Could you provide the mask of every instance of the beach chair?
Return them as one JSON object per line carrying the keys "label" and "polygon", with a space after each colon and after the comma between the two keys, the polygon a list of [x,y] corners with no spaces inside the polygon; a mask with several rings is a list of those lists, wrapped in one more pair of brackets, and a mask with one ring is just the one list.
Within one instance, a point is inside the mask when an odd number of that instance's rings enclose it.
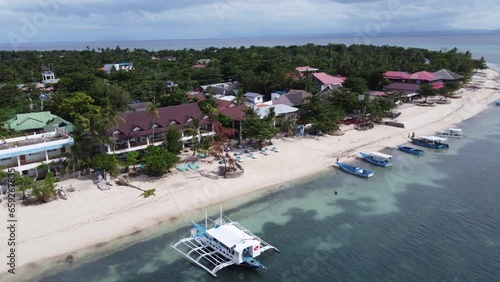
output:
{"label": "beach chair", "polygon": [[278,147],[273,147],[271,150],[275,152],[279,152],[280,151]]}
{"label": "beach chair", "polygon": [[177,168],[180,172],[184,172],[184,170],[183,166],[179,164],[177,167]]}
{"label": "beach chair", "polygon": [[267,149],[265,149],[261,151],[261,153],[267,156],[269,154]]}
{"label": "beach chair", "polygon": [[146,169],[145,168],[143,164],[138,164],[138,167],[142,170]]}
{"label": "beach chair", "polygon": [[191,170],[187,164],[184,164],[184,170],[186,171],[190,171]]}
{"label": "beach chair", "polygon": [[249,154],[248,157],[253,158],[251,159],[256,159],[257,157],[253,152]]}
{"label": "beach chair", "polygon": [[243,162],[243,158],[241,156],[237,156],[236,159],[238,162]]}
{"label": "beach chair", "polygon": [[190,162],[189,161],[188,165],[191,169],[192,170],[196,170],[196,167]]}
{"label": "beach chair", "polygon": [[197,169],[201,168],[200,164],[197,162],[194,163],[194,164],[196,168],[199,168]]}

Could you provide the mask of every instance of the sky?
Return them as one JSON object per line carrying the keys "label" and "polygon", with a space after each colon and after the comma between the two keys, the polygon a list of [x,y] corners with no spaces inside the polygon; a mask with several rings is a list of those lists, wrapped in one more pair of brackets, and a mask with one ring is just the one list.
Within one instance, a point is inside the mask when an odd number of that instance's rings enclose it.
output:
{"label": "sky", "polygon": [[417,1],[397,0],[192,0],[0,0],[0,43],[63,42],[133,40],[180,39],[229,38],[283,35],[303,35],[338,34],[353,33],[359,35],[375,36],[379,33],[468,29],[500,29],[500,18],[496,15],[500,8],[500,0],[473,1],[469,0],[421,0]]}

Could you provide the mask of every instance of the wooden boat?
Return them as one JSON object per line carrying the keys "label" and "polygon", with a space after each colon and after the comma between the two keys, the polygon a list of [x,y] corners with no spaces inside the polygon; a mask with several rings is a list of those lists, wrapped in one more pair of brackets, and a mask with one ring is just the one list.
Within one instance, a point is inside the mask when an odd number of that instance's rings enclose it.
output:
{"label": "wooden boat", "polygon": [[424,153],[424,151],[420,149],[410,147],[401,145],[397,145],[398,149],[404,152],[416,155],[423,155]]}
{"label": "wooden boat", "polygon": [[391,159],[392,161],[392,156],[390,155],[385,154],[377,152],[372,152],[367,154],[362,152],[360,152],[360,153],[365,160],[370,163],[379,166],[385,167],[392,166]]}
{"label": "wooden boat", "polygon": [[348,173],[358,176],[368,178],[368,177],[372,177],[374,174],[374,172],[358,167],[353,166],[338,162],[335,163],[342,169]]}
{"label": "wooden boat", "polygon": [[[217,272],[226,267],[233,265],[238,265],[256,268],[266,268],[255,258],[266,251],[272,249],[279,252],[278,249],[263,240],[236,222],[232,221],[223,215],[221,211],[220,217],[214,220],[210,219],[205,215],[205,226],[194,222],[189,236],[170,246],[192,262],[208,272],[215,277]],[[207,223],[212,222],[211,226]]]}
{"label": "wooden boat", "polygon": [[429,148],[438,149],[448,149],[449,145],[445,143],[448,140],[446,139],[434,136],[423,136],[415,138],[411,138],[412,142],[417,145]]}
{"label": "wooden boat", "polygon": [[446,131],[437,131],[436,133],[440,136],[453,137],[457,137],[461,138],[464,137],[464,136],[461,129],[455,128],[450,128]]}

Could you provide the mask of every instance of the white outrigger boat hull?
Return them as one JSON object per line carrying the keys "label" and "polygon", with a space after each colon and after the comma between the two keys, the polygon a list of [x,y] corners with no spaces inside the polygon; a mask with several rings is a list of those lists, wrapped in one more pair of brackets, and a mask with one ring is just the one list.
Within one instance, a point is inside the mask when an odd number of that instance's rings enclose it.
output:
{"label": "white outrigger boat hull", "polygon": [[[228,218],[223,216],[221,211],[220,219],[212,220],[205,217],[205,226],[193,222],[194,228],[191,229],[191,236],[180,240],[171,247],[180,253],[192,262],[208,272],[215,277],[218,271],[228,266],[235,265],[248,266],[258,268],[266,268],[254,258],[266,250],[273,249],[279,252],[279,250],[252,233],[238,223],[232,221]],[[213,228],[208,228],[208,219],[213,223]]]}

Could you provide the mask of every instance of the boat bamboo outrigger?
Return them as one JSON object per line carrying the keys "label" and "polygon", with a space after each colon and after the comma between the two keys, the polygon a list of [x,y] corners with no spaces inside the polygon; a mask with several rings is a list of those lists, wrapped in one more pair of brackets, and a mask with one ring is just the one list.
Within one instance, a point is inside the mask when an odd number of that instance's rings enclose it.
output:
{"label": "boat bamboo outrigger", "polygon": [[362,156],[366,161],[375,165],[385,167],[392,166],[392,155],[389,155],[377,152],[366,153],[360,152]]}
{"label": "boat bamboo outrigger", "polygon": [[[220,217],[214,220],[210,219],[205,213],[205,226],[193,222],[194,228],[191,229],[191,236],[180,240],[171,247],[179,252],[192,262],[208,272],[215,277],[218,271],[230,265],[236,265],[247,266],[257,268],[265,268],[260,262],[254,259],[266,250],[273,249],[279,252],[279,250],[252,233],[238,223],[232,221],[222,214],[222,208],[221,210]],[[208,224],[209,220],[214,226],[209,229]]]}
{"label": "boat bamboo outrigger", "polygon": [[453,137],[464,137],[464,136],[461,129],[455,128],[450,128],[446,131],[439,131],[435,132],[440,136]]}
{"label": "boat bamboo outrigger", "polygon": [[411,138],[412,142],[417,145],[430,148],[437,149],[448,149],[449,145],[445,143],[447,139],[434,136],[422,136],[415,138]]}

